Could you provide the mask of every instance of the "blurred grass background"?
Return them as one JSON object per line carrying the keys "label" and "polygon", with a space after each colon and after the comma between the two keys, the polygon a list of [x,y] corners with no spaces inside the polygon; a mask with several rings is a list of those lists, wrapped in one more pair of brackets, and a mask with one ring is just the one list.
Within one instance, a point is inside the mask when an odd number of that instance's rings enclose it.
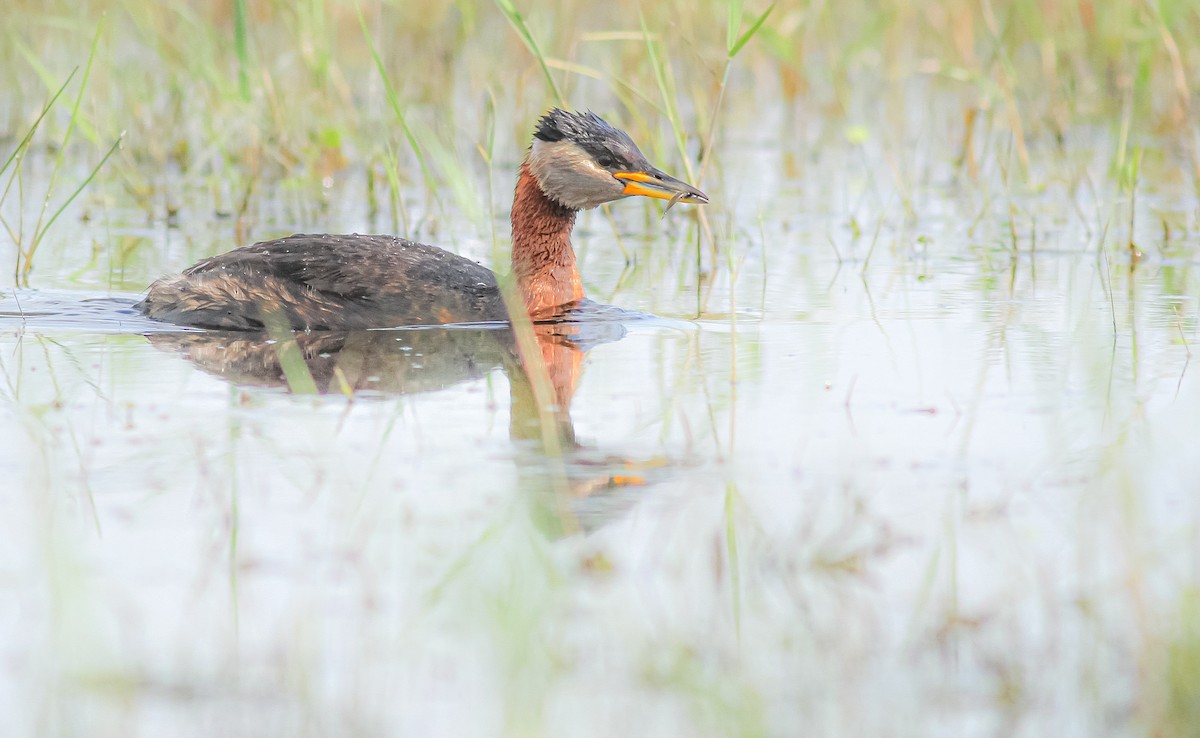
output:
{"label": "blurred grass background", "polygon": [[[524,149],[532,120],[556,99],[536,59],[504,12],[510,3],[435,0],[426,3],[246,0],[215,2],[37,2],[13,0],[0,8],[0,74],[6,93],[0,101],[0,140],[7,151],[17,144],[46,101],[74,69],[87,63],[93,37],[99,32],[96,56],[78,109],[76,146],[92,146],[94,162],[124,130],[123,146],[105,174],[150,208],[168,167],[211,182],[222,207],[236,208],[252,183],[265,177],[314,186],[350,163],[377,167],[381,185],[393,163],[400,178],[457,193],[463,205],[479,200],[462,185],[460,167],[482,166],[497,137],[505,150]],[[702,144],[712,140],[714,164],[720,165],[722,120],[752,121],[767,109],[815,112],[836,122],[863,92],[880,94],[887,105],[905,106],[912,79],[929,80],[956,94],[960,109],[923,112],[962,118],[963,137],[948,144],[947,156],[958,156],[980,120],[1009,132],[1025,169],[1033,140],[1064,140],[1083,124],[1121,128],[1120,149],[1111,153],[1116,175],[1130,165],[1129,145],[1153,137],[1178,152],[1190,178],[1200,173],[1194,91],[1200,72],[1200,4],[1184,0],[889,0],[834,2],[608,2],[600,4],[578,1],[549,5],[518,3],[510,9],[523,19],[566,103],[612,116],[672,166],[680,166],[671,128],[682,133],[689,157],[703,157]],[[723,112],[715,113],[734,27],[743,32],[769,8],[772,13],[731,66]],[[72,106],[60,103],[49,113],[37,137],[52,147],[72,123]],[[381,65],[377,69],[358,17],[360,10]],[[395,89],[396,105],[388,103],[387,86]]]}

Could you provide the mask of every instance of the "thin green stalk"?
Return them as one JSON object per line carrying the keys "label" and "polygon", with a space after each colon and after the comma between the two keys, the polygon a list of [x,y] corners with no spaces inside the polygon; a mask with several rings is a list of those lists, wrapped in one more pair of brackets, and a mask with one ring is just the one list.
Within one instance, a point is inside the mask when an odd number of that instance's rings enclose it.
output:
{"label": "thin green stalk", "polygon": [[[63,139],[60,144],[57,156],[50,177],[50,189],[56,180],[66,156],[66,152],[76,125],[82,98],[87,86],[99,39],[103,26],[103,16],[101,21],[97,26],[83,76]],[[39,214],[39,219],[35,226],[35,233],[41,230],[41,224],[46,212],[51,192],[48,188],[46,199]]]}
{"label": "thin green stalk", "polygon": [[489,88],[485,102],[485,133],[484,142],[479,147],[479,152],[486,165],[487,171],[487,219],[489,228],[493,261],[493,267],[499,263],[499,243],[496,222],[494,183],[494,154],[496,119],[495,100],[493,92]]}
{"label": "thin green stalk", "polygon": [[356,2],[355,10],[370,53],[383,82],[387,100],[416,158],[429,194],[440,207],[441,203],[434,177],[415,134],[409,124],[404,111],[400,105],[398,97],[384,66],[360,7]]}
{"label": "thin green stalk", "polygon": [[[0,168],[1,175],[26,147],[36,132],[42,121],[69,84],[78,70],[76,67],[45,105],[40,113],[25,135]],[[0,202],[2,202],[8,190],[6,187],[4,195],[0,195]]]}
{"label": "thin green stalk", "polygon": [[680,122],[675,98],[667,79],[665,65],[655,46],[653,36],[650,32],[643,15],[639,9],[639,19],[651,67],[664,102],[668,120],[671,125],[675,143],[689,181],[695,181],[694,172],[690,159],[687,153],[682,126]]}
{"label": "thin green stalk", "polygon": [[[77,66],[45,105],[37,118],[0,168],[0,175],[16,160],[17,166],[0,195],[0,205],[6,200],[15,181],[18,186],[19,199],[23,205],[24,199],[23,179],[20,175],[20,163],[31,141],[42,121],[69,84],[78,70]],[[17,260],[14,266],[14,281],[19,277],[22,236],[20,232],[14,230],[1,214],[0,221],[13,243],[17,245]],[[18,230],[23,231],[23,219],[19,219]],[[17,212],[22,212],[24,207],[19,207]]]}
{"label": "thin green stalk", "polygon": [[42,205],[34,228],[33,239],[28,248],[24,250],[18,243],[18,261],[20,282],[28,287],[28,276],[32,268],[34,255],[43,237],[57,218],[93,178],[119,144],[122,137],[119,137],[100,162],[86,178],[52,215],[48,221],[43,224],[56,181],[61,170],[72,135],[79,117],[79,111],[89,78],[104,25],[104,16],[101,16],[95,31],[84,73],[63,139],[60,144],[57,158],[51,172]]}
{"label": "thin green stalk", "polygon": [[558,408],[553,385],[534,326],[526,310],[523,297],[517,290],[515,282],[510,276],[500,281],[502,297],[511,319],[511,327],[520,361],[509,378],[510,383],[528,382],[536,407],[543,452],[546,462],[554,499],[553,509],[559,520],[562,532],[569,534],[578,531],[578,523],[565,503],[571,495],[565,460],[568,444],[562,435],[559,412],[566,412],[565,408]]}
{"label": "thin green stalk", "polygon": [[245,102],[249,102],[251,98],[248,69],[249,65],[246,0],[234,0],[234,37],[235,51],[238,61],[238,81],[240,98]]}
{"label": "thin green stalk", "polygon": [[497,6],[505,16],[529,51],[534,55],[549,86],[557,103],[561,106],[566,107],[567,103],[551,72],[545,56],[524,19],[511,0],[495,0]]}
{"label": "thin green stalk", "polygon": [[393,223],[393,232],[409,232],[409,216],[401,195],[402,187],[399,177],[399,158],[393,149],[389,142],[385,148],[383,159],[389,190],[389,206]]}
{"label": "thin green stalk", "polygon": [[[700,184],[695,176],[695,172],[688,154],[673,92],[668,82],[665,65],[656,48],[643,14],[639,9],[639,19],[651,66],[654,75],[666,108],[666,113],[671,126],[673,135],[688,181]],[[698,276],[703,274],[702,235],[706,236],[715,262],[716,243],[705,212],[701,209],[697,214],[702,234],[697,232],[696,251],[696,272]],[[697,316],[702,312],[701,284],[698,279],[697,288]]]}
{"label": "thin green stalk", "polygon": [[761,28],[776,7],[774,2],[751,24],[749,29],[739,36],[741,17],[741,0],[730,0],[727,33],[727,56],[723,66],[722,75],[717,95],[709,121],[708,135],[704,144],[701,165],[697,186],[701,186],[710,161],[713,142],[717,128],[717,119],[722,106],[727,86],[730,69],[736,56]]}
{"label": "thin green stalk", "polygon": [[318,394],[318,389],[298,344],[285,316],[279,311],[265,313],[263,317],[268,334],[274,341],[279,363],[290,391],[294,394]]}
{"label": "thin green stalk", "polygon": [[95,177],[114,152],[116,151],[124,137],[123,132],[110,147],[106,153],[89,174],[63,202],[46,223],[44,228],[34,234],[34,239],[28,250],[24,252],[24,260],[20,259],[21,253],[19,249],[18,257],[20,281],[22,285],[28,287],[28,278],[33,266],[33,257],[44,236],[63,212]]}
{"label": "thin green stalk", "polygon": [[726,552],[730,573],[730,582],[732,609],[735,627],[735,631],[740,639],[741,627],[741,600],[740,596],[741,584],[740,563],[737,539],[736,516],[736,504],[738,497],[738,490],[735,482],[729,481],[726,485],[724,505]]}

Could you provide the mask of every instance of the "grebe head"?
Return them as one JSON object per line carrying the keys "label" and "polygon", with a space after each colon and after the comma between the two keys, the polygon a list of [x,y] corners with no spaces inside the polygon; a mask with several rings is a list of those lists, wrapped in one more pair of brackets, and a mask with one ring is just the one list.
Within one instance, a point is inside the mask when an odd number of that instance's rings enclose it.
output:
{"label": "grebe head", "polygon": [[541,118],[536,128],[528,159],[530,168],[542,191],[553,200],[570,209],[577,210],[594,208],[604,203],[636,195],[687,203],[708,203],[708,197],[692,186],[666,174],[651,165],[626,133],[615,128],[593,113],[572,113],[554,107]]}

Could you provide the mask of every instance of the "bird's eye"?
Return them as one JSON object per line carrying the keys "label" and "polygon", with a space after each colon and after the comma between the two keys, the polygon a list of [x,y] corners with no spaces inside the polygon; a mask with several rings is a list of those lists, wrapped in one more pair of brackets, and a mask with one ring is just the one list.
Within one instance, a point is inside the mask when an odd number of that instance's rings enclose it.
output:
{"label": "bird's eye", "polygon": [[614,166],[615,162],[614,158],[610,155],[604,154],[599,156],[597,160],[600,166],[607,168]]}

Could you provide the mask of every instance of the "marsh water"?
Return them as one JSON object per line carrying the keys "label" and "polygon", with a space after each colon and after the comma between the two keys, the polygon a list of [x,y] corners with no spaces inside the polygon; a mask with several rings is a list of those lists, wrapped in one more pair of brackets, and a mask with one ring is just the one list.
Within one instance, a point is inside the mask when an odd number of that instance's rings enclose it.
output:
{"label": "marsh water", "polygon": [[[72,208],[41,245],[29,289],[6,282],[0,317],[0,708],[13,735],[831,736],[1122,735],[1139,732],[1139,697],[1195,658],[1200,525],[1196,444],[1199,215],[1195,192],[1172,176],[1172,155],[1148,156],[1133,199],[1107,176],[1113,134],[1089,129],[1067,147],[1035,143],[1025,177],[998,134],[991,166],[970,175],[941,144],[957,134],[934,126],[907,142],[898,161],[879,142],[798,129],[792,117],[731,115],[719,169],[702,185],[714,202],[701,225],[697,210],[629,201],[580,217],[575,240],[590,297],[650,317],[604,318],[519,338],[503,326],[413,329],[353,335],[243,336],[171,330],[128,309],[149,281],[237,243],[300,231],[405,231],[489,264],[494,228],[503,254],[506,203],[483,217],[411,188],[403,225],[367,212],[364,173],[352,167],[323,183],[318,198],[264,195],[246,223],[220,212],[177,171],[171,202],[138,208],[114,184]],[[502,202],[520,151],[513,147],[490,176]],[[35,219],[38,202],[8,199],[6,217]],[[15,263],[15,245],[0,235],[0,264]]]}

